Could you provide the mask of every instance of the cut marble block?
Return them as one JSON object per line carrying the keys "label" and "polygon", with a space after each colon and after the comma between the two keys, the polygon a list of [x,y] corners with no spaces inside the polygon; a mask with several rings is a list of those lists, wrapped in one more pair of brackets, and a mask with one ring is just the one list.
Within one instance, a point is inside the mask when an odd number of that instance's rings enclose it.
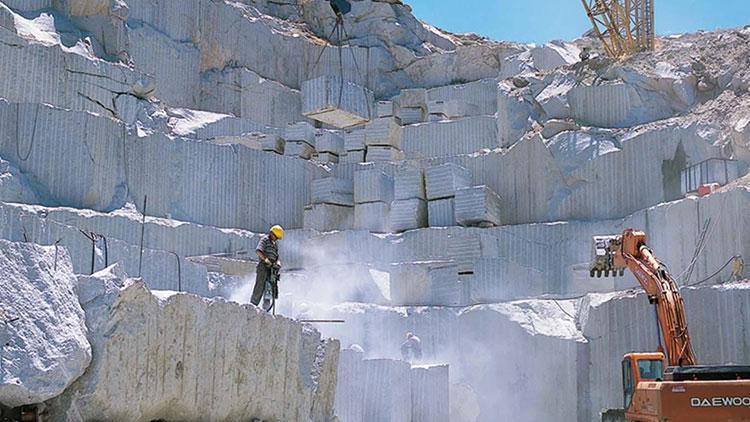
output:
{"label": "cut marble block", "polygon": [[432,293],[429,274],[430,266],[425,263],[400,263],[398,264],[393,264],[390,271],[390,280],[391,302],[392,306],[413,306],[424,305],[430,302]]}
{"label": "cut marble block", "polygon": [[365,383],[364,393],[365,401],[362,421],[399,422],[411,422],[411,402],[410,366],[407,362],[385,359],[364,360],[365,372],[364,384]]}
{"label": "cut marble block", "polygon": [[285,128],[283,138],[287,141],[303,141],[313,146],[315,142],[315,128],[310,124],[306,122],[297,122],[299,123],[290,124]]}
{"label": "cut marble block", "polygon": [[339,156],[335,154],[326,152],[322,152],[317,154],[313,156],[313,160],[320,163],[325,164],[335,164],[339,163]]}
{"label": "cut marble block", "polygon": [[338,133],[327,131],[316,134],[315,141],[315,149],[320,153],[331,153],[340,156],[345,152],[345,144],[344,139]]}
{"label": "cut marble block", "polygon": [[364,353],[356,350],[348,349],[342,349],[339,356],[338,370],[335,403],[336,416],[342,421],[362,422],[365,399],[364,394],[364,390],[365,386],[362,378],[365,376],[364,361],[363,362]]}
{"label": "cut marble block", "polygon": [[369,146],[373,145],[378,146],[392,146],[400,149],[402,141],[401,127],[395,117],[386,117],[376,119],[369,123],[365,129],[365,143]]}
{"label": "cut marble block", "polygon": [[272,134],[260,134],[257,138],[261,145],[263,151],[269,152],[273,152],[279,154],[284,154],[285,144],[285,140],[278,135]]}
{"label": "cut marble block", "polygon": [[478,235],[462,234],[464,232],[459,232],[450,235],[448,247],[448,256],[457,264],[459,274],[469,274],[473,273],[475,264],[480,258],[482,253],[481,240]]}
{"label": "cut marble block", "polygon": [[304,219],[303,228],[315,230],[323,232],[338,230],[349,230],[353,229],[354,213],[354,207],[330,204],[313,204],[306,207],[304,211]]}
{"label": "cut marble block", "polygon": [[454,198],[444,198],[446,199],[434,200],[428,201],[428,222],[430,227],[444,227],[457,226],[454,209]]}
{"label": "cut marble block", "polygon": [[449,369],[449,365],[436,365],[432,366],[423,366],[413,367],[411,371],[411,388],[412,410],[411,422],[448,422],[450,419],[450,390]]}
{"label": "cut marble block", "polygon": [[496,193],[486,186],[478,186],[466,188],[458,189],[455,198],[455,217],[457,222],[463,226],[470,226],[474,225],[483,226],[497,226],[501,225],[501,212],[502,202],[500,197]]}
{"label": "cut marble block", "polygon": [[395,200],[391,206],[391,219],[390,228],[395,233],[413,229],[422,228],[427,226],[427,205],[425,200],[421,199],[407,199],[403,200]]}
{"label": "cut marble block", "polygon": [[420,88],[416,88],[412,89],[405,89],[401,90],[400,94],[397,98],[397,103],[400,108],[425,108],[427,103],[427,93],[426,89]]}
{"label": "cut marble block", "polygon": [[490,79],[485,79],[458,85],[450,85],[429,89],[427,93],[427,98],[428,102],[441,100],[445,101],[452,100],[458,100],[477,105],[481,115],[492,115],[498,112],[497,97],[498,79],[494,78]]}
{"label": "cut marble block", "polygon": [[394,117],[394,103],[391,101],[379,101],[376,106],[377,110],[377,118],[390,117]]}
{"label": "cut marble block", "polygon": [[354,206],[353,187],[353,182],[350,180],[330,177],[314,180],[311,184],[311,199],[313,204],[321,204],[323,203],[353,207]]}
{"label": "cut marble block", "polygon": [[460,306],[468,304],[468,289],[465,288],[463,283],[459,280],[458,270],[458,266],[448,266],[444,267],[430,269],[429,274],[432,293],[430,302],[430,305],[437,306]]}
{"label": "cut marble block", "polygon": [[365,149],[366,130],[359,130],[354,130],[350,132],[346,132],[344,135],[344,146],[347,151],[357,151]]}
{"label": "cut marble block", "polygon": [[340,157],[342,163],[361,163],[365,162],[365,150],[358,150],[356,151],[348,151],[344,156]]}
{"label": "cut marble block", "polygon": [[290,157],[297,157],[309,160],[315,152],[315,149],[311,145],[306,142],[300,141],[287,141],[285,145],[284,155]]}
{"label": "cut marble block", "polygon": [[279,136],[275,134],[267,134],[256,132],[236,136],[221,136],[212,138],[210,142],[218,144],[231,144],[242,145],[257,150],[261,150],[269,152],[274,152],[278,154],[283,154],[284,152],[285,141]]}
{"label": "cut marble block", "polygon": [[404,159],[404,155],[402,151],[396,148],[387,146],[368,146],[366,156],[367,162],[389,162],[400,161]]}
{"label": "cut marble block", "polygon": [[425,189],[424,174],[422,169],[412,166],[407,166],[405,167],[399,168],[394,176],[394,191],[395,199],[400,200],[417,198],[418,199],[426,199]]}
{"label": "cut marble block", "polygon": [[425,121],[426,112],[424,108],[418,107],[400,107],[398,110],[398,119],[402,125],[410,125],[423,122]]}
{"label": "cut marble block", "polygon": [[240,145],[256,150],[262,150],[262,146],[256,137],[250,136],[245,136],[241,135],[239,136],[222,136],[216,137],[211,139],[210,142],[221,145]]}
{"label": "cut marble block", "polygon": [[377,233],[385,233],[389,232],[389,224],[390,204],[383,202],[370,202],[366,203],[357,203],[354,208],[354,228],[360,230],[366,230]]}
{"label": "cut marble block", "polygon": [[340,128],[345,128],[367,123],[371,118],[371,113],[374,103],[374,97],[372,92],[366,88],[343,80],[337,76],[323,76],[302,83],[303,115],[315,120]]}
{"label": "cut marble block", "polygon": [[392,178],[378,169],[357,170],[354,174],[354,203],[381,202],[389,203],[393,201],[394,192],[394,183]]}
{"label": "cut marble block", "polygon": [[440,165],[429,167],[425,170],[425,178],[427,199],[432,200],[454,197],[458,189],[465,188],[471,186],[472,180],[471,172],[465,168],[452,163],[448,163]]}
{"label": "cut marble block", "polygon": [[439,115],[451,120],[471,116],[475,116],[481,114],[478,106],[459,100],[438,100],[428,102],[428,112],[430,116],[435,115]]}
{"label": "cut marble block", "polygon": [[470,288],[470,299],[475,302],[498,302],[509,301],[527,297],[531,297],[548,293],[547,284],[548,280],[543,272],[532,268],[528,268],[504,259],[492,258],[480,258],[474,264],[474,273],[471,279]]}
{"label": "cut marble block", "polygon": [[454,120],[431,121],[426,123],[405,126],[402,130],[402,149],[409,159],[419,159],[437,157],[450,157],[469,154],[485,150],[496,150],[500,145],[498,141],[498,124],[495,116],[473,116]]}

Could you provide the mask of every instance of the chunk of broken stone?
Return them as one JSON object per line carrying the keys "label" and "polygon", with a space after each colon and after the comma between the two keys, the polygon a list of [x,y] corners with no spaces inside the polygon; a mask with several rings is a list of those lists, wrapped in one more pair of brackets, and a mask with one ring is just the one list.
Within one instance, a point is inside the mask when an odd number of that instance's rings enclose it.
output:
{"label": "chunk of broken stone", "polygon": [[86,370],[91,360],[91,347],[86,337],[87,332],[84,315],[75,292],[77,282],[68,253],[63,247],[41,246],[30,243],[15,243],[0,239],[0,273],[2,277],[0,284],[0,398],[0,404],[11,407],[40,403],[58,396]]}
{"label": "chunk of broken stone", "polygon": [[161,420],[283,420],[326,421],[332,419],[339,345],[337,341],[323,341],[317,331],[291,319],[268,314],[253,306],[164,291],[150,292],[142,281],[128,280],[121,289],[103,288],[104,293],[89,299],[84,305],[95,357],[89,370],[60,396],[48,405],[51,421],[120,420],[138,421]]}

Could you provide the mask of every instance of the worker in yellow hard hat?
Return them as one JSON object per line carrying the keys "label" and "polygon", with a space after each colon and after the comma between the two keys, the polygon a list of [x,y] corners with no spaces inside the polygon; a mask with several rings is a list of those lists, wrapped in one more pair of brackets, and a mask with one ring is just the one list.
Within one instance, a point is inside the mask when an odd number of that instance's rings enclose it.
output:
{"label": "worker in yellow hard hat", "polygon": [[256,248],[256,253],[259,258],[259,262],[256,268],[256,279],[251,300],[252,303],[257,306],[260,302],[264,292],[267,280],[270,275],[273,268],[277,270],[281,268],[281,262],[279,258],[278,245],[278,241],[284,238],[284,229],[279,225],[274,225],[266,235],[262,236]]}

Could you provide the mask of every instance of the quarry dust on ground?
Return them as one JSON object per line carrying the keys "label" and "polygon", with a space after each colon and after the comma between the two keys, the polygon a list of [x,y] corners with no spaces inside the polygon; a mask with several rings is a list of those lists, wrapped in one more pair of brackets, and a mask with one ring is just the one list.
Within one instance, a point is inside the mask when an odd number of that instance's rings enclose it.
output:
{"label": "quarry dust on ground", "polygon": [[[645,420],[750,421],[750,286],[743,263],[750,251],[750,27],[656,37],[650,47],[613,58],[593,31],[578,39],[533,45],[449,33],[416,19],[408,5],[396,0],[336,1],[313,0],[0,0],[0,420],[79,421],[500,422]],[[280,268],[279,293],[268,312],[251,303],[258,269]],[[277,264],[256,251],[273,225],[283,226]],[[653,410],[645,382],[688,393]],[[656,352],[651,378],[638,357],[627,352]],[[633,417],[639,405],[668,419]],[[711,366],[700,373],[690,372],[696,363]]]}

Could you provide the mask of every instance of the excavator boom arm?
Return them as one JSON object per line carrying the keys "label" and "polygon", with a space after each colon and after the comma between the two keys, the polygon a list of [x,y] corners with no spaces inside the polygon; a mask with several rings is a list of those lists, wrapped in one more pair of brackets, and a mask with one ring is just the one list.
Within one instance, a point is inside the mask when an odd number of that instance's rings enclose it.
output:
{"label": "excavator boom arm", "polygon": [[592,272],[596,269],[616,273],[626,268],[632,272],[647,294],[650,302],[655,305],[660,331],[663,338],[669,366],[685,366],[696,365],[697,361],[691,344],[684,303],[679,288],[667,269],[654,255],[647,245],[646,233],[628,228],[620,236],[608,236],[603,244],[600,239],[599,244],[605,246],[606,250],[602,253],[598,253]]}

